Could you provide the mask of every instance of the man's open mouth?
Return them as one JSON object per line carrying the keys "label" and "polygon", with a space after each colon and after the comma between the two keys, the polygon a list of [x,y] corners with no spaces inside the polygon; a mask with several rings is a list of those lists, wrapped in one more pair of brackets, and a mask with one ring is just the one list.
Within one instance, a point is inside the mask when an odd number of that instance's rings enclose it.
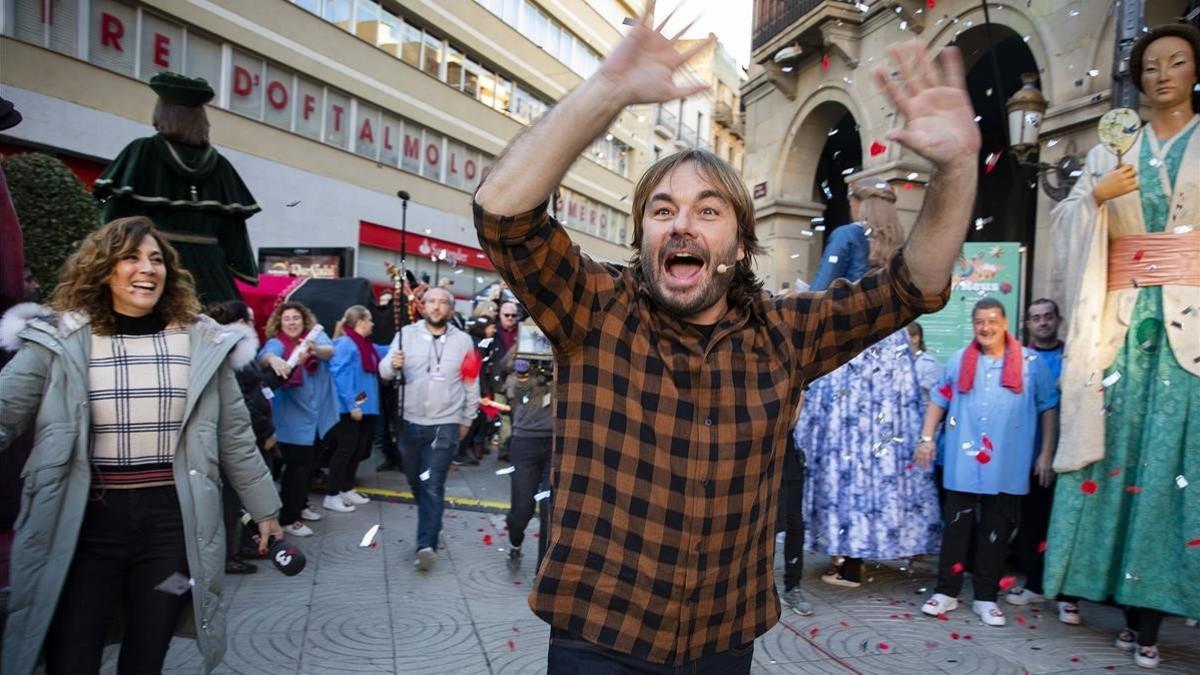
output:
{"label": "man's open mouth", "polygon": [[700,256],[684,251],[679,251],[668,254],[664,263],[664,268],[667,277],[677,281],[690,281],[696,278],[704,268],[704,261]]}

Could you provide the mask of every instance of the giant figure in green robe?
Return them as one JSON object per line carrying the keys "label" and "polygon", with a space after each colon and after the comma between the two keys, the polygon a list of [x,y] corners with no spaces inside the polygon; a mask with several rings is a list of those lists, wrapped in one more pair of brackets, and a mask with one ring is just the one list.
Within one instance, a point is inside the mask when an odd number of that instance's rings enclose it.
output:
{"label": "giant figure in green robe", "polygon": [[164,72],[151,79],[150,86],[159,96],[153,117],[156,135],[132,140],[94,183],[94,193],[101,201],[105,221],[140,214],[149,217],[180,254],[183,266],[194,275],[198,293],[204,304],[240,298],[233,277],[256,285],[257,266],[246,228],[246,220],[261,209],[233,167],[209,142],[209,123],[203,106],[215,96],[206,80]]}

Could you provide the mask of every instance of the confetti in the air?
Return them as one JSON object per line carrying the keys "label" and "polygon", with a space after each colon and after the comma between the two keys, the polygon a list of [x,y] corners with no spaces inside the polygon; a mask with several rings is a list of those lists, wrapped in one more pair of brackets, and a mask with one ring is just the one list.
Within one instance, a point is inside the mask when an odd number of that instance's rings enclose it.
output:
{"label": "confetti in the air", "polygon": [[497,475],[505,475],[513,473],[517,470],[515,466],[509,466],[504,468],[496,470],[495,473]]}
{"label": "confetti in the air", "polygon": [[1106,388],[1110,387],[1116,383],[1121,377],[1120,372],[1114,372],[1109,375],[1102,380],[1102,385]]}
{"label": "confetti in the air", "polygon": [[951,571],[953,575],[957,575],[961,574],[964,570],[964,566],[962,562],[957,562],[952,565]]}
{"label": "confetti in the air", "polygon": [[431,471],[428,469],[419,474],[419,479],[423,482],[429,480],[431,476]]}
{"label": "confetti in the air", "polygon": [[880,155],[886,152],[888,146],[878,141],[873,141],[869,149],[869,154],[873,157]]}
{"label": "confetti in the air", "polygon": [[1183,475],[1179,475],[1175,478],[1175,482],[1178,488],[1181,489],[1186,488],[1189,484],[1188,480]]}
{"label": "confetti in the air", "polygon": [[1082,482],[1080,486],[1080,490],[1085,494],[1091,495],[1096,493],[1098,486],[1096,482],[1091,480],[1087,480]]}

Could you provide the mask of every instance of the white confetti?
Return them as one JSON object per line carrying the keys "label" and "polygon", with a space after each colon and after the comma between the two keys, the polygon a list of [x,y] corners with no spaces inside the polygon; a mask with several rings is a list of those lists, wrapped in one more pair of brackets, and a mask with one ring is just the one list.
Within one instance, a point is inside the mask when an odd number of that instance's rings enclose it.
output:
{"label": "white confetti", "polygon": [[949,418],[948,425],[949,427],[954,428],[957,426],[956,418],[952,416]]}
{"label": "white confetti", "polygon": [[497,475],[506,475],[515,472],[516,468],[515,466],[509,466],[504,468],[496,470],[495,473]]}
{"label": "white confetti", "polygon": [[371,546],[380,528],[379,523],[371,527],[364,535],[360,543],[360,547],[367,548]]}
{"label": "white confetti", "polygon": [[546,499],[550,497],[551,492],[550,490],[547,490],[536,493],[534,496],[535,502],[539,502]]}
{"label": "white confetti", "polygon": [[1194,226],[1189,224],[1190,225],[1183,225],[1174,227],[1172,231],[1175,234],[1186,234],[1191,232],[1194,230]]}
{"label": "white confetti", "polygon": [[430,479],[431,475],[431,471],[428,469],[419,474],[419,480],[426,481]]}
{"label": "white confetti", "polygon": [[1120,372],[1114,372],[1102,380],[1102,385],[1106,388],[1110,387],[1116,383],[1121,377]]}
{"label": "white confetti", "polygon": [[916,172],[912,172],[908,174],[907,173],[906,179],[911,181],[912,180],[916,180],[919,176],[920,175]]}
{"label": "white confetti", "polygon": [[1185,488],[1189,485],[1189,481],[1183,475],[1179,475],[1175,478],[1175,482],[1178,488],[1181,489]]}
{"label": "white confetti", "polygon": [[1098,69],[1092,69],[1086,72],[1091,77],[1095,77],[1099,76],[1100,72]]}
{"label": "white confetti", "polygon": [[832,255],[828,257],[828,261],[833,264],[836,264],[840,258],[836,255]]}

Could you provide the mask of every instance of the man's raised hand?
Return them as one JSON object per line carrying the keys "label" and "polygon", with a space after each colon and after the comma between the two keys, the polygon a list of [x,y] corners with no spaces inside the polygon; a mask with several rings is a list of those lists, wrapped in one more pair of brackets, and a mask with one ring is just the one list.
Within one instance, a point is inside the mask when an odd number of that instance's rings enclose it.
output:
{"label": "man's raised hand", "polygon": [[878,66],[873,72],[877,83],[904,118],[904,127],[891,130],[886,138],[898,142],[941,168],[958,161],[975,162],[981,142],[973,108],[966,90],[962,59],[957,47],[945,47],[939,55],[937,66],[932,62],[923,44],[918,39],[888,47],[888,52],[894,71],[890,73]]}
{"label": "man's raised hand", "polygon": [[675,73],[686,63],[709,44],[708,40],[681,52],[676,49],[676,42],[691,24],[669,39],[661,33],[671,14],[655,28],[653,22],[654,0],[650,0],[643,15],[632,26],[628,34],[602,64],[597,74],[614,88],[623,105],[663,102],[687,97],[708,89],[708,84],[680,85],[674,82]]}

